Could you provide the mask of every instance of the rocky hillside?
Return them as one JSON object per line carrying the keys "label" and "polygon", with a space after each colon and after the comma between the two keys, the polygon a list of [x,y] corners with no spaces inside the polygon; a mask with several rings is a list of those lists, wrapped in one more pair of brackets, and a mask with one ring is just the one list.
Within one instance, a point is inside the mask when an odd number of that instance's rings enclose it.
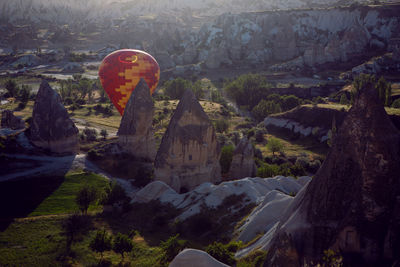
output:
{"label": "rocky hillside", "polygon": [[389,266],[399,260],[399,241],[400,237],[399,228],[400,182],[398,174],[400,170],[400,133],[391,122],[378,98],[378,94],[373,85],[367,84],[359,93],[353,105],[334,138],[332,148],[323,165],[313,179],[304,190],[298,193],[286,211],[274,234],[269,245],[268,258],[264,266],[296,266],[320,261],[324,250],[330,249],[341,254],[344,258],[344,265],[353,266]]}
{"label": "rocky hillside", "polygon": [[[345,106],[337,105],[338,106],[330,105],[325,105],[323,104],[318,106],[304,105],[283,113],[270,115],[263,121],[268,130],[283,130],[290,131],[292,134],[306,137],[311,136],[317,139],[321,142],[328,140],[332,127],[332,123],[335,119],[336,128],[340,127],[347,113]],[[394,125],[400,130],[400,117],[392,114],[389,117]]]}
{"label": "rocky hillside", "polygon": [[[0,17],[3,23],[0,27],[0,34],[5,37],[0,41],[0,46],[57,46],[63,47],[67,44],[84,49],[97,49],[110,43],[127,47],[143,49],[154,55],[163,70],[174,68],[180,73],[187,71],[198,72],[205,68],[214,69],[223,67],[234,68],[249,66],[269,67],[273,70],[296,70],[304,68],[310,68],[329,63],[346,62],[350,69],[363,62],[359,60],[352,63],[353,58],[361,58],[383,53],[387,50],[390,39],[400,34],[400,5],[356,6],[265,11],[275,3],[286,4],[287,8],[313,6],[313,1],[297,0],[268,2],[271,6],[261,4],[268,1],[258,0],[244,7],[241,1],[220,0],[212,4],[208,1],[195,2],[199,5],[204,5],[206,10],[212,10],[216,14],[196,15],[195,6],[187,8],[177,0],[168,3],[169,8],[158,5],[151,5],[146,1],[137,1],[134,6],[130,1],[121,2],[77,1],[56,2],[40,1],[7,1],[0,4]],[[219,5],[226,7],[222,12],[216,11]],[[164,11],[157,15],[156,7]],[[337,2],[328,0],[323,3],[330,4]],[[180,7],[174,9],[174,4]]]}
{"label": "rocky hillside", "polygon": [[73,0],[64,1],[60,0],[55,1],[49,0],[36,0],[22,1],[4,0],[0,6],[1,13],[1,18],[11,21],[16,21],[22,19],[31,19],[37,21],[45,21],[70,22],[71,18],[90,20],[99,20],[103,18],[119,18],[134,15],[144,15],[166,13],[175,13],[192,12],[196,14],[207,15],[219,15],[223,13],[230,12],[234,13],[272,9],[286,9],[335,6],[339,4],[350,4],[356,1],[348,0],[349,1],[328,0],[261,0],[251,1],[250,3],[236,0],[205,0],[201,1],[191,0],[173,0],[169,1],[157,0],[96,0],[89,0],[85,1]]}

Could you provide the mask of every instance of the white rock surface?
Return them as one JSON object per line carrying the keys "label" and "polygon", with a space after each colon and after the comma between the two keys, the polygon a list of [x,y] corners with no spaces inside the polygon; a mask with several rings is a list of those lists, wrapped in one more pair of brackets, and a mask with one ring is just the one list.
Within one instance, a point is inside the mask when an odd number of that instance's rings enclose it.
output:
{"label": "white rock surface", "polygon": [[259,205],[256,208],[248,217],[245,222],[238,230],[239,234],[237,238],[245,243],[250,241],[254,238],[260,233],[264,233],[269,231],[279,220],[283,212],[286,208],[291,202],[293,197],[287,195],[279,192],[279,191],[274,190],[267,194],[263,202]]}
{"label": "white rock surface", "polygon": [[159,181],[152,182],[139,191],[132,195],[132,202],[139,202],[146,203],[152,200],[158,200],[162,203],[166,204],[170,204],[179,209],[182,209],[182,213],[177,217],[182,221],[200,212],[202,204],[210,208],[216,208],[228,197],[234,195],[243,195],[242,205],[254,204],[258,205],[264,201],[267,194],[274,190],[278,191],[283,195],[288,195],[292,193],[296,194],[303,187],[304,181],[312,178],[308,177],[304,177],[298,182],[296,178],[290,177],[277,176],[273,178],[247,178],[226,182],[216,185],[209,183],[204,183],[198,186],[193,190],[183,194],[179,194],[163,182]]}
{"label": "white rock surface", "polygon": [[190,266],[191,267],[229,267],[229,266],[217,260],[205,252],[200,250],[194,249],[185,249],[176,256],[170,264],[169,267],[186,267]]}

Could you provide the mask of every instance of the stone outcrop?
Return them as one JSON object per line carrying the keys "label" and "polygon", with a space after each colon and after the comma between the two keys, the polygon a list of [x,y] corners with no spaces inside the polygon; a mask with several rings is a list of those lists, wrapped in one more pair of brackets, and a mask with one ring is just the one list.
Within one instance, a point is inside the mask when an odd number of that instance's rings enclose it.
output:
{"label": "stone outcrop", "polygon": [[299,266],[306,263],[320,261],[324,250],[330,249],[340,253],[346,261],[354,266],[379,265],[386,262],[390,266],[392,262],[399,260],[400,238],[400,133],[392,123],[379,100],[377,92],[373,85],[367,84],[358,94],[354,104],[333,139],[332,148],[320,170],[306,188],[299,193],[285,212],[270,244],[265,248],[269,250],[265,266]]}
{"label": "stone outcrop", "polygon": [[57,153],[74,153],[78,151],[78,130],[74,123],[70,118],[68,113],[62,103],[61,98],[57,92],[51,88],[47,81],[43,80],[38,91],[35,102],[32,114],[32,121],[30,131],[30,140],[35,146]]}
{"label": "stone outcrop", "polygon": [[254,159],[254,150],[253,146],[249,140],[244,136],[237,146],[234,152],[229,172],[229,177],[233,179],[239,179],[247,177],[254,177],[256,174],[256,167]]}
{"label": "stone outcrop", "polygon": [[4,110],[2,113],[1,123],[1,127],[4,128],[9,128],[13,130],[16,130],[25,128],[25,123],[23,119],[14,115],[12,110]]}
{"label": "stone outcrop", "polygon": [[151,97],[149,88],[145,81],[141,79],[131,95],[125,109],[117,135],[119,144],[124,151],[129,153],[139,159],[143,159],[153,161],[156,154],[156,149],[152,124],[154,113],[154,105]]}
{"label": "stone outcrop", "polygon": [[155,159],[155,178],[164,182],[178,192],[182,189],[190,190],[202,183],[207,182],[215,183],[221,180],[221,169],[219,163],[219,158],[220,150],[217,141],[214,129],[208,117],[198,101],[192,91],[187,90],[181,99],[165,133]]}
{"label": "stone outcrop", "polygon": [[185,249],[177,255],[170,264],[169,267],[184,267],[188,266],[195,267],[227,267],[229,266],[217,260],[211,256],[207,253],[203,251],[195,249]]}

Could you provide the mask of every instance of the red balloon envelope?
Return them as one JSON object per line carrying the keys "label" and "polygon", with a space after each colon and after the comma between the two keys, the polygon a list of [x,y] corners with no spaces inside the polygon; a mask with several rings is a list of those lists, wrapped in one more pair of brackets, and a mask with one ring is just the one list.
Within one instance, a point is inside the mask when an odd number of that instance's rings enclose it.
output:
{"label": "red balloon envelope", "polygon": [[124,49],[113,52],[105,57],[102,62],[99,69],[99,76],[103,87],[114,105],[122,115],[132,92],[142,77],[146,82],[150,89],[150,93],[153,94],[159,81],[160,75],[160,69],[156,60],[149,54],[143,51],[130,49]]}

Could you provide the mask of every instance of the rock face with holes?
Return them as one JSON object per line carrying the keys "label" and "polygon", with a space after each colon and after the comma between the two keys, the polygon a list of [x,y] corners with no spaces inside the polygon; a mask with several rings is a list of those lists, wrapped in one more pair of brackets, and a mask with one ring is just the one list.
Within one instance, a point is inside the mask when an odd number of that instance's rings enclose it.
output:
{"label": "rock face with holes", "polygon": [[333,146],[322,167],[307,187],[298,194],[286,211],[272,238],[269,245],[265,246],[268,251],[268,257],[265,266],[299,266],[304,263],[321,262],[324,250],[340,251],[345,261],[357,265],[379,265],[385,261],[390,264],[399,259],[400,243],[400,133],[392,123],[379,100],[377,92],[373,85],[367,84],[358,94],[354,104],[347,115],[333,140]]}
{"label": "rock face with holes", "polygon": [[193,189],[198,185],[205,182],[215,183],[221,180],[221,170],[219,162],[220,149],[217,142],[215,131],[211,122],[198,101],[192,91],[187,90],[180,101],[172,117],[166,132],[163,137],[161,144],[156,156],[155,163],[155,178],[164,182],[178,192]]}
{"label": "rock face with holes", "polygon": [[142,78],[132,93],[125,109],[117,135],[119,144],[125,152],[127,152],[138,158],[150,161],[154,161],[156,153],[156,149],[152,124],[154,113],[154,105],[151,97],[149,88],[145,81]]}
{"label": "rock face with holes", "polygon": [[25,128],[25,124],[24,120],[19,117],[15,116],[11,110],[4,110],[3,112],[2,110],[1,127],[4,128],[9,128],[13,130],[16,130]]}
{"label": "rock face with holes", "polygon": [[239,143],[236,148],[234,152],[230,168],[229,173],[230,178],[235,179],[239,179],[247,177],[254,177],[256,174],[256,167],[254,159],[254,150],[253,146],[249,140],[245,136]]}
{"label": "rock face with holes", "polygon": [[30,140],[35,146],[57,153],[74,153],[78,151],[78,130],[74,123],[70,118],[68,113],[62,103],[61,98],[57,92],[51,88],[47,81],[43,80],[38,91],[35,102],[32,114],[32,120],[30,132]]}

